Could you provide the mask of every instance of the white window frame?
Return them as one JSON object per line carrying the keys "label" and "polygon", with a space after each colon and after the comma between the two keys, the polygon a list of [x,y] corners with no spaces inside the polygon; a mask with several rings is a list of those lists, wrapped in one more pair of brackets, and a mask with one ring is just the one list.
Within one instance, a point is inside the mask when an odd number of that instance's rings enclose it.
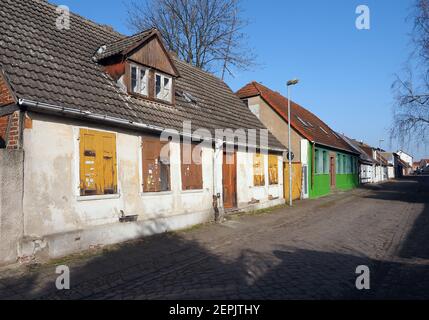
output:
{"label": "white window frame", "polygon": [[[173,78],[164,74],[157,72],[156,71],[154,82],[155,82],[154,95],[156,99],[168,102],[172,102],[172,88]],[[156,91],[157,89],[156,82],[158,75],[161,79],[160,93],[158,95]],[[164,84],[165,79],[169,79],[168,91],[168,95],[169,96],[165,97],[165,92],[166,88]]]}
{"label": "white window frame", "polygon": [[[148,92],[149,69],[135,64],[130,64],[130,81],[131,91],[132,93],[136,93],[144,96],[148,96],[149,90]],[[132,85],[132,76],[133,68],[137,69],[136,70],[136,75],[137,79],[136,80],[136,84],[137,90],[134,90],[133,86]],[[144,76],[145,82],[145,87],[143,91],[142,89],[142,80],[141,76],[143,70],[145,74]]]}

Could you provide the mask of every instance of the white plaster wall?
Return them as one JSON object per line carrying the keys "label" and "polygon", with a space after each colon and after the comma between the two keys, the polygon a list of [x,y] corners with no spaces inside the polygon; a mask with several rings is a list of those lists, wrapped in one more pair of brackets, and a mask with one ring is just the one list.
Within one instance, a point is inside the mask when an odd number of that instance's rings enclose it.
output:
{"label": "white plaster wall", "polygon": [[361,182],[362,183],[364,184],[369,183],[373,183],[374,181],[374,168],[372,165],[368,165],[362,164],[361,166],[360,164],[361,172],[360,176]]}
{"label": "white plaster wall", "polygon": [[398,152],[398,153],[400,157],[403,161],[407,163],[412,167],[413,163],[413,157],[401,151]]}
{"label": "white plaster wall", "polygon": [[395,177],[395,169],[394,167],[390,167],[389,165],[388,170],[388,179],[394,179]]}
{"label": "white plaster wall", "polygon": [[303,199],[308,199],[309,197],[309,176],[310,176],[308,168],[309,166],[308,151],[309,145],[309,141],[306,139],[302,139],[301,142],[301,162],[303,167],[306,166],[307,166],[307,176],[303,178],[306,179],[307,183],[307,193],[304,193],[304,185],[303,188]]}
{"label": "white plaster wall", "polygon": [[[215,151],[211,148],[203,148],[202,156],[203,170],[203,190],[181,191],[180,144],[172,142],[170,150],[171,191],[160,193],[143,193],[142,187],[141,156],[141,134],[126,130],[116,129],[118,177],[118,195],[90,197],[80,197],[79,192],[79,128],[86,128],[103,131],[111,131],[109,127],[87,124],[82,122],[62,119],[55,117],[31,114],[33,128],[24,130],[24,148],[25,152],[24,169],[23,229],[24,237],[20,243],[19,256],[24,257],[47,251],[49,257],[58,257],[85,249],[95,245],[106,245],[128,240],[143,236],[189,227],[213,218],[213,194],[222,194],[222,164],[223,154],[221,150]],[[283,203],[283,172],[282,157],[278,156],[279,166],[279,185],[268,187],[268,155],[265,156],[266,185],[262,187],[253,187],[253,154],[238,152],[237,157],[237,191],[238,201],[242,209],[264,208]],[[127,215],[138,215],[138,221],[131,223],[118,223],[122,211]],[[248,203],[254,198],[261,202],[252,208]],[[275,200],[269,200],[269,196],[280,198]],[[218,204],[222,208],[222,200]]]}
{"label": "white plaster wall", "polygon": [[[26,236],[37,237],[118,222],[121,210],[127,215],[138,215],[140,221],[155,219],[185,214],[212,210],[213,172],[213,149],[203,149],[203,190],[193,191],[181,191],[180,150],[179,144],[171,143],[171,191],[159,194],[143,194],[141,184],[141,139],[139,135],[127,132],[117,132],[118,195],[94,197],[79,197],[79,146],[78,135],[80,127],[78,123],[57,123],[54,118],[38,116],[33,119],[33,128],[24,130],[24,146],[25,154],[24,173],[24,232]],[[95,130],[102,130],[105,128],[90,127]]]}
{"label": "white plaster wall", "polygon": [[248,206],[250,202],[255,200],[261,203],[268,202],[270,198],[275,198],[284,199],[283,184],[283,160],[281,156],[278,156],[279,181],[279,185],[269,185],[268,164],[268,155],[264,155],[265,186],[254,186],[253,175],[253,161],[254,155],[253,153],[237,152],[237,195],[238,205],[240,208]]}

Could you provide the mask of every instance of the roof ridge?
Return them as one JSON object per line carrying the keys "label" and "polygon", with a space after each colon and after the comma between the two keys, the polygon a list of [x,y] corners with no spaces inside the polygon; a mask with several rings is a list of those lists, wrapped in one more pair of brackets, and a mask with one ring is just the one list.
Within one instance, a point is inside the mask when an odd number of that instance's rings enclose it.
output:
{"label": "roof ridge", "polygon": [[136,37],[145,33],[147,33],[156,28],[151,28],[134,34],[129,36],[123,35],[125,36],[121,38],[116,40],[109,43],[110,45],[118,43],[122,41],[127,40],[131,38]]}

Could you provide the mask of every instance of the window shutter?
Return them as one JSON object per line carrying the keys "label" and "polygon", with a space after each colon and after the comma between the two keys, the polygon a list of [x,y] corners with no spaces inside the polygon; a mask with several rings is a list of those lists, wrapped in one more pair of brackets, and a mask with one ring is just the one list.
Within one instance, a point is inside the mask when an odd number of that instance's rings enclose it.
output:
{"label": "window shutter", "polygon": [[156,192],[158,188],[159,180],[159,165],[157,164],[159,152],[159,143],[154,140],[145,140],[143,144],[143,180],[144,178],[143,186],[144,192]]}
{"label": "window shutter", "polygon": [[93,195],[113,194],[117,192],[116,149],[116,134],[86,129],[80,129],[80,187],[82,196]]}
{"label": "window shutter", "polygon": [[101,162],[102,166],[103,178],[103,190],[102,190],[104,194],[115,194],[117,190],[116,183],[116,138],[114,134],[104,133],[101,138],[102,142],[102,155],[103,157]]}
{"label": "window shutter", "polygon": [[[198,190],[203,189],[202,165],[202,163],[195,163],[193,157],[191,157],[191,163],[187,164],[184,163],[183,154],[184,156],[184,147],[182,143],[181,153],[182,165],[181,164],[182,172],[182,190]],[[191,154],[193,154],[195,149],[201,147],[192,144],[191,149]]]}
{"label": "window shutter", "polygon": [[80,133],[80,187],[82,196],[87,195],[96,194],[98,185],[98,176],[96,156],[97,156],[96,143],[96,139],[95,135],[87,130],[81,130]]}

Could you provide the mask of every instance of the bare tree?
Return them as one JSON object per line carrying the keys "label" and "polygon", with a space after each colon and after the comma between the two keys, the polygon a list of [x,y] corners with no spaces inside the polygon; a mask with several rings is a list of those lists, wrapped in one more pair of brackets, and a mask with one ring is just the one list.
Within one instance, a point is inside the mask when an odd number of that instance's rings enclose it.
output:
{"label": "bare tree", "polygon": [[223,78],[226,72],[232,75],[232,69],[245,70],[255,65],[255,57],[251,50],[246,46],[246,36],[242,29],[248,24],[241,16],[241,9],[239,0],[151,0],[141,1],[135,0],[128,6],[128,24],[136,31],[142,31],[154,27],[160,31],[169,50],[173,51],[183,60],[207,71],[219,73]]}
{"label": "bare tree", "polygon": [[392,87],[394,90],[396,98],[396,103],[394,111],[394,122],[391,133],[393,139],[396,139],[403,144],[405,140],[417,142],[427,142],[429,139],[429,0],[416,0],[412,16],[414,23],[412,42],[415,48],[404,76],[398,76]]}

